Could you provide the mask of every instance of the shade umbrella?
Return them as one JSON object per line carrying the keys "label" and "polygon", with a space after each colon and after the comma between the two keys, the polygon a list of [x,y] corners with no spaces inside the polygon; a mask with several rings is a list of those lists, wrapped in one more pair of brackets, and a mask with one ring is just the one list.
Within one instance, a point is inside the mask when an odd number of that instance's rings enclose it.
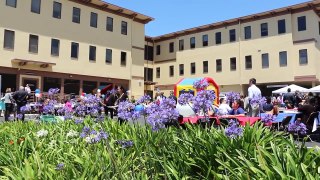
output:
{"label": "shade umbrella", "polygon": [[309,89],[308,92],[312,92],[319,93],[320,91],[320,85],[317,86]]}
{"label": "shade umbrella", "polygon": [[304,88],[300,86],[293,84],[290,85],[285,87],[284,87],[274,91],[271,92],[274,94],[287,93],[288,88],[292,89],[291,90],[291,92],[299,91],[300,92],[308,92],[308,89],[306,88]]}

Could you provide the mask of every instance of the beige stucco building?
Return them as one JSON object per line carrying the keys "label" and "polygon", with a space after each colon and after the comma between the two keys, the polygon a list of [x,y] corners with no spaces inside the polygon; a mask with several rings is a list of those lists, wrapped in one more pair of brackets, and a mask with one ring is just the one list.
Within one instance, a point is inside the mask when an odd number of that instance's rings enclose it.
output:
{"label": "beige stucco building", "polygon": [[16,88],[21,85],[31,84],[31,89],[39,88],[45,92],[50,88],[61,88],[61,94],[80,93],[90,93],[98,87],[121,85],[130,90],[131,95],[139,96],[143,95],[144,85],[143,80],[145,32],[145,25],[154,19],[145,15],[98,0],[4,0],[0,2],[0,47],[0,75],[2,75],[2,93],[7,87]]}
{"label": "beige stucco building", "polygon": [[269,94],[277,87],[284,85],[293,83],[307,87],[311,87],[319,84],[320,74],[320,53],[319,49],[320,45],[320,1],[311,1],[305,3],[233,19],[175,32],[157,37],[146,37],[146,44],[154,47],[153,55],[153,61],[145,61],[145,66],[153,69],[153,81],[155,85],[146,85],[145,89],[153,89],[158,88],[167,95],[174,85],[180,78],[199,77],[212,77],[220,86],[222,92],[233,90],[247,94],[248,80],[253,77],[257,79],[258,86],[261,88],[264,94]]}

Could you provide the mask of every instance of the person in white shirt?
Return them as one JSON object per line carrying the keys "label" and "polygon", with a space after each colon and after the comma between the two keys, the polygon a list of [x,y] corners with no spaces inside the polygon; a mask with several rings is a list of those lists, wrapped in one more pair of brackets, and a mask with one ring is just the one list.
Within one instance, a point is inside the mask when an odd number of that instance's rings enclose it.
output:
{"label": "person in white shirt", "polygon": [[[251,78],[249,81],[249,86],[248,91],[249,103],[252,99],[257,98],[261,98],[261,93],[260,89],[256,86],[256,80],[255,78]],[[255,117],[257,117],[259,114],[260,108],[259,104],[253,105],[249,104],[251,105],[251,108],[249,108],[248,116]]]}
{"label": "person in white shirt", "polygon": [[219,115],[228,115],[229,111],[231,111],[231,107],[226,103],[226,99],[225,98],[221,98],[220,100],[220,104],[218,110]]}

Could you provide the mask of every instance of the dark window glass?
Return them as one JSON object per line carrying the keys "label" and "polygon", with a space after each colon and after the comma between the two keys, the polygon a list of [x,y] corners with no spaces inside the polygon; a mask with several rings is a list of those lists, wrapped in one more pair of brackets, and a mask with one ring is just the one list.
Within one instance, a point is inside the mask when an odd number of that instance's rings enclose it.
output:
{"label": "dark window glass", "polygon": [[206,46],[208,46],[208,35],[203,35],[202,38],[204,48]]}
{"label": "dark window glass", "polygon": [[79,47],[79,43],[72,42],[71,45],[71,57],[74,58],[78,58]]}
{"label": "dark window glass", "polygon": [[208,73],[208,61],[203,61],[203,73]]}
{"label": "dark window glass", "polygon": [[182,76],[184,75],[184,64],[180,64],[179,67],[179,75]]}
{"label": "dark window glass", "polygon": [[14,49],[15,36],[15,32],[14,31],[6,30],[4,32],[4,42],[3,47],[6,49]]}
{"label": "dark window glass", "polygon": [[157,67],[156,70],[156,78],[160,78],[160,67]]}
{"label": "dark window glass", "polygon": [[221,72],[222,70],[222,60],[221,59],[217,59],[216,62],[216,72]]}
{"label": "dark window glass", "polygon": [[231,29],[230,31],[229,29],[229,41],[232,42],[236,41],[236,30],[235,29]]}
{"label": "dark window glass", "polygon": [[153,69],[151,68],[144,68],[144,80],[147,81],[151,81],[152,83],[153,79]]}
{"label": "dark window glass", "polygon": [[303,49],[299,50],[299,63],[300,65],[304,65],[308,64],[308,56],[307,49]]}
{"label": "dark window glass", "polygon": [[83,81],[83,85],[82,89],[84,93],[88,94],[93,93],[93,91],[97,88],[97,84],[99,83],[92,81]]}
{"label": "dark window glass", "polygon": [[195,37],[191,37],[190,40],[190,47],[191,49],[195,48],[196,41],[195,43]]}
{"label": "dark window glass", "polygon": [[60,41],[57,39],[52,39],[51,44],[51,55],[54,56],[59,56],[59,51]]}
{"label": "dark window glass", "polygon": [[54,0],[53,5],[53,17],[58,19],[62,19],[61,18],[62,4],[58,2],[55,2]]}
{"label": "dark window glass", "polygon": [[145,50],[144,48],[145,54],[145,60],[152,61],[153,61],[153,47],[151,46],[145,45]]}
{"label": "dark window glass", "polygon": [[126,35],[127,35],[127,22],[123,21],[121,23],[121,34]]}
{"label": "dark window glass", "polygon": [[80,82],[79,80],[71,79],[65,79],[64,82],[64,92],[65,94],[69,94],[73,93],[77,95],[79,94],[80,90]]}
{"label": "dark window glass", "polygon": [[17,0],[6,0],[6,6],[8,6],[16,8]]}
{"label": "dark window glass", "polygon": [[262,68],[269,68],[269,55],[270,54],[266,53],[261,55],[262,61]]}
{"label": "dark window glass", "polygon": [[34,35],[30,35],[29,38],[29,52],[34,53],[38,53],[38,40],[39,42],[38,36]]}
{"label": "dark window glass", "polygon": [[283,20],[279,20],[278,23],[278,34],[281,34],[286,33],[286,26],[285,19],[281,19]]}
{"label": "dark window glass", "polygon": [[262,37],[267,36],[268,36],[268,24],[266,23],[262,23],[261,26],[261,35]]}
{"label": "dark window glass", "polygon": [[98,17],[97,13],[95,13],[91,12],[90,22],[90,26],[93,27],[97,28]]}
{"label": "dark window glass", "polygon": [[107,63],[111,64],[112,62],[112,50],[110,49],[106,49],[106,63]]}
{"label": "dark window glass", "polygon": [[107,26],[106,24],[106,30],[109,31],[113,32],[113,18],[109,17],[107,17],[107,24],[106,22]]}
{"label": "dark window glass", "polygon": [[180,51],[184,50],[184,40],[182,39],[183,40],[179,40],[179,49]]}
{"label": "dark window glass", "polygon": [[245,56],[245,68],[248,69],[252,69],[252,56],[251,55],[249,56]]}
{"label": "dark window glass", "polygon": [[170,53],[174,52],[174,42],[171,42],[169,45],[169,51]]}
{"label": "dark window glass", "polygon": [[283,67],[287,66],[287,52],[285,51],[281,51],[283,52],[279,52],[279,61],[280,67]]}
{"label": "dark window glass", "polygon": [[169,76],[172,77],[174,76],[174,66],[169,66]]}
{"label": "dark window glass", "polygon": [[302,17],[298,17],[297,21],[298,19],[298,31],[305,31],[306,29],[306,16],[300,16]]}
{"label": "dark window glass", "polygon": [[44,78],[43,86],[43,90],[44,92],[48,92],[50,88],[59,88],[60,90],[61,86],[61,80],[62,79],[58,78],[44,77],[43,80]]}
{"label": "dark window glass", "polygon": [[73,7],[73,15],[72,22],[76,23],[80,23],[80,18],[81,12],[80,8]]}
{"label": "dark window glass", "polygon": [[95,61],[96,59],[96,47],[94,46],[89,46],[89,60],[91,61]]}
{"label": "dark window glass", "polygon": [[121,66],[126,66],[127,54],[126,52],[121,52]]}
{"label": "dark window glass", "polygon": [[40,14],[41,4],[41,0],[32,0],[31,3],[31,12]]}
{"label": "dark window glass", "polygon": [[195,74],[196,72],[196,67],[195,63],[191,63],[190,65],[192,66],[190,66],[191,70],[191,74]]}
{"label": "dark window glass", "polygon": [[216,44],[221,44],[222,40],[221,39],[221,32],[216,32],[215,34],[215,38]]}
{"label": "dark window glass", "polygon": [[247,26],[245,27],[244,28],[244,34],[245,32],[244,36],[245,34],[245,39],[251,39],[251,26]]}
{"label": "dark window glass", "polygon": [[162,46],[158,45],[156,47],[156,55],[160,55],[161,53],[161,47]]}
{"label": "dark window glass", "polygon": [[230,58],[230,69],[231,71],[235,71],[237,66],[236,62],[236,58],[235,57],[231,57],[233,58]]}

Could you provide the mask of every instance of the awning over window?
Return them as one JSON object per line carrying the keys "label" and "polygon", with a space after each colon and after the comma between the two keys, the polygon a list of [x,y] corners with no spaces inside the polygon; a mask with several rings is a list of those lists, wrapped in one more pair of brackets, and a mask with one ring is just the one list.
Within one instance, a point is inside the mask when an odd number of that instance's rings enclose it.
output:
{"label": "awning over window", "polygon": [[16,63],[20,66],[33,65],[38,65],[42,68],[47,68],[47,67],[56,65],[56,63],[49,62],[37,61],[33,60],[17,59],[12,59],[13,64],[14,63]]}

